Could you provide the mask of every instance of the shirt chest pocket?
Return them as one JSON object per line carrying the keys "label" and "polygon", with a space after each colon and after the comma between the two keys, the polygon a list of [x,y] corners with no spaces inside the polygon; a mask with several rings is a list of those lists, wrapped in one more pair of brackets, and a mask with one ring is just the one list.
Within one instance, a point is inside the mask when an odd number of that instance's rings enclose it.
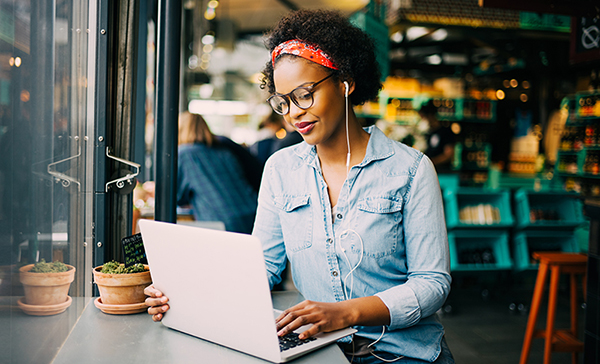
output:
{"label": "shirt chest pocket", "polygon": [[296,252],[308,248],[312,245],[312,231],[313,223],[312,210],[310,204],[310,199],[308,195],[294,196],[284,195],[286,196],[276,196],[274,199],[275,206],[280,209],[279,215],[280,219],[282,232],[284,240],[288,253]]}
{"label": "shirt chest pocket", "polygon": [[362,199],[358,202],[357,207],[360,213],[357,219],[360,230],[365,232],[367,239],[363,239],[363,246],[361,247],[360,241],[352,243],[352,251],[360,255],[363,248],[364,256],[369,256],[375,258],[380,258],[395,253],[402,237],[402,211],[403,207],[402,198],[393,196],[395,197],[371,197]]}

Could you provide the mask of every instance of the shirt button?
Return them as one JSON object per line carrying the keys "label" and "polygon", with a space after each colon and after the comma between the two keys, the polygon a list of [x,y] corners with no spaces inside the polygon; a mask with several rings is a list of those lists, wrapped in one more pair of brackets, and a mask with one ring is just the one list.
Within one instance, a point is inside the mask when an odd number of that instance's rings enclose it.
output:
{"label": "shirt button", "polygon": [[337,219],[342,219],[343,215],[338,213],[337,216],[336,214]]}
{"label": "shirt button", "polygon": [[332,243],[332,239],[330,238],[329,237],[326,241],[327,244],[331,244]]}
{"label": "shirt button", "polygon": [[332,274],[335,278],[338,274],[338,272],[337,271],[333,271]]}

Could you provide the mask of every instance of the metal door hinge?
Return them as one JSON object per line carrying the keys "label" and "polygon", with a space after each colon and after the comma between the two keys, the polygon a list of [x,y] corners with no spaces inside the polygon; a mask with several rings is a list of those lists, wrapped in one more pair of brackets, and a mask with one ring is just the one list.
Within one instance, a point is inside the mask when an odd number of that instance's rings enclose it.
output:
{"label": "metal door hinge", "polygon": [[135,172],[129,171],[131,170],[126,170],[125,176],[120,177],[110,181],[106,183],[105,188],[105,192],[108,192],[109,186],[113,184],[120,190],[127,186],[126,183],[131,186],[135,187],[134,183],[136,175],[139,175],[140,165],[136,163],[114,156],[110,155],[110,149],[108,146],[106,149],[106,155],[107,157],[129,166],[135,168]]}

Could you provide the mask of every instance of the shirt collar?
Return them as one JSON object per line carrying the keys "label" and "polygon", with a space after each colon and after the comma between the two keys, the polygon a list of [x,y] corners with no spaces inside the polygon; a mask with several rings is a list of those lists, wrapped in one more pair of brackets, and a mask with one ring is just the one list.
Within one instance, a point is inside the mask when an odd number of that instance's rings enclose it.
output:
{"label": "shirt collar", "polygon": [[[393,141],[386,136],[380,129],[374,125],[363,129],[371,135],[367,147],[366,153],[364,159],[358,166],[363,167],[376,160],[386,159],[394,154]],[[307,164],[316,167],[318,166],[317,159],[316,146],[302,142],[295,147],[295,152],[302,161]]]}

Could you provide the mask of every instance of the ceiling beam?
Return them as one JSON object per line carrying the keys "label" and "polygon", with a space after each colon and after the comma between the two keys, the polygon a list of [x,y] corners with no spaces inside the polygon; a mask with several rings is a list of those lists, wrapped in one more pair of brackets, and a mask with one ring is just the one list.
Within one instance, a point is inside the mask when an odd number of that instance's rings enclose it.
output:
{"label": "ceiling beam", "polygon": [[299,10],[300,8],[296,4],[289,0],[277,0],[277,1],[291,10]]}
{"label": "ceiling beam", "polygon": [[580,17],[595,17],[600,15],[600,2],[597,0],[572,0],[568,1],[560,0],[530,0],[526,1],[520,0],[478,0],[480,7],[487,8],[497,8],[511,10],[555,14]]}

